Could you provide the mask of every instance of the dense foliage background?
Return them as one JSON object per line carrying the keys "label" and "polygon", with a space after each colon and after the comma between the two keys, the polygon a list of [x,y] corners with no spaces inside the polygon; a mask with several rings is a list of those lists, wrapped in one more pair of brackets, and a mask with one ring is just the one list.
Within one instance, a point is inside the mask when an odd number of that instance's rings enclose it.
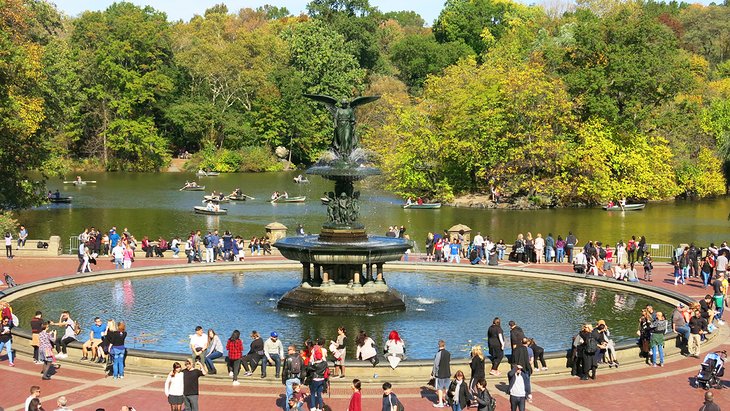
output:
{"label": "dense foliage background", "polygon": [[379,94],[384,98],[358,110],[363,143],[375,152],[391,189],[401,194],[447,200],[456,195],[497,187],[503,193],[553,203],[595,203],[623,197],[640,200],[725,195],[730,151],[730,8],[725,5],[705,6],[647,1],[585,0],[551,9],[504,0],[448,0],[431,28],[413,11],[382,13],[364,0],[313,0],[306,15],[295,16],[276,6],[230,11],[222,3],[187,21],[170,22],[163,12],[123,2],[72,18],[60,14],[52,4],[39,0],[0,0],[0,208],[23,207],[37,202],[42,183],[26,180],[24,171],[38,168],[48,175],[74,167],[147,172],[165,167],[181,149],[194,153],[192,164],[225,172],[248,170],[269,171],[280,167],[272,153],[277,146],[290,147],[293,163],[311,164],[330,143],[332,126],[328,112],[302,96],[303,92],[341,96]]}

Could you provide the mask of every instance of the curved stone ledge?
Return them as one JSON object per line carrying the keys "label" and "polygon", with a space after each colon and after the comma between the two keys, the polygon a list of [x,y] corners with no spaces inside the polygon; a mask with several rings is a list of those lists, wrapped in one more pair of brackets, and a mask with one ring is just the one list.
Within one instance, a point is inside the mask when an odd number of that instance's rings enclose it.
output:
{"label": "curved stone ledge", "polygon": [[[10,302],[18,298],[63,286],[80,284],[97,281],[170,274],[195,274],[205,272],[252,271],[264,269],[279,270],[299,270],[300,264],[296,262],[264,262],[244,263],[218,263],[210,265],[180,265],[157,267],[147,267],[125,270],[110,270],[52,278],[25,284],[5,290],[0,296]],[[619,282],[601,277],[574,275],[550,270],[507,267],[464,266],[429,263],[410,263],[396,262],[391,265],[402,271],[435,271],[454,274],[503,275],[536,278],[598,286],[615,290],[631,292],[674,305],[679,302],[690,303],[692,299],[680,293],[649,285]],[[347,361],[348,375],[369,382],[387,378],[391,381],[424,381],[431,371],[432,360],[405,360],[393,371],[384,360],[381,366],[374,368],[367,362],[353,360]],[[177,361],[186,358],[186,354],[130,349],[126,360],[129,371],[155,374],[168,372],[170,361]],[[622,364],[644,362],[638,356],[638,348],[634,342],[617,345],[617,357]],[[567,350],[549,352],[545,354],[551,374],[570,372],[565,366]],[[29,330],[18,327],[14,333],[19,339],[14,345],[15,350],[24,353],[32,353]],[[666,356],[678,355],[679,351],[671,342],[677,334],[668,334],[666,338],[667,343]],[[81,343],[75,342],[69,345],[71,358],[80,358]],[[456,369],[469,370],[468,359],[452,360],[452,367]],[[216,364],[221,379],[226,379],[224,362],[218,360]],[[713,333],[707,339],[714,342],[718,333]],[[260,380],[265,385],[272,381]]]}

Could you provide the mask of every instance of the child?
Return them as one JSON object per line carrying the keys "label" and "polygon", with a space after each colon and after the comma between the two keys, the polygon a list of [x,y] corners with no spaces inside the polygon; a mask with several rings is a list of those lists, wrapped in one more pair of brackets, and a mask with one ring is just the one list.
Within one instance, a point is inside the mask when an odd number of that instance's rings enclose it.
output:
{"label": "child", "polygon": [[653,261],[651,257],[649,252],[646,252],[644,257],[643,260],[644,276],[644,280],[651,282],[651,275],[653,267]]}
{"label": "child", "polygon": [[302,392],[302,384],[292,383],[293,393],[289,399],[289,404],[290,410],[301,411],[305,411],[304,405],[305,401],[308,396],[306,393]]}
{"label": "child", "polygon": [[397,411],[399,401],[396,395],[392,391],[392,385],[388,382],[384,382],[382,386],[383,391],[382,410],[385,411]]}

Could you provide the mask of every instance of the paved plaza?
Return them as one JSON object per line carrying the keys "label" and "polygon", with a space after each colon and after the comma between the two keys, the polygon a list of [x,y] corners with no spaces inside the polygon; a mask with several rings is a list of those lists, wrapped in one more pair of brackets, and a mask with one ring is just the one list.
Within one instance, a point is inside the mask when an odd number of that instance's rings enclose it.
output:
{"label": "paved plaza", "polygon": [[[533,401],[526,409],[551,411],[568,410],[695,410],[701,407],[705,391],[692,387],[691,383],[699,368],[700,360],[674,355],[668,358],[664,368],[652,368],[637,362],[617,369],[599,368],[597,381],[582,381],[570,376],[567,369],[550,370],[550,374],[538,374],[533,377]],[[137,411],[163,411],[169,409],[163,391],[164,375],[154,375],[128,370],[124,380],[107,379],[102,369],[80,364],[76,357],[61,361],[61,368],[51,381],[41,381],[40,366],[21,353],[14,368],[9,367],[7,361],[0,361],[0,384],[3,388],[0,403],[5,411],[21,411],[31,385],[40,385],[43,407],[49,411],[56,408],[56,399],[63,394],[68,398],[70,408],[79,411],[103,409],[117,411],[124,405],[133,405]],[[283,386],[271,379],[263,382],[257,378],[241,378],[241,386],[233,387],[227,379],[203,378],[201,385],[200,410],[278,410],[283,400]],[[26,257],[3,262],[1,270],[12,274],[19,284],[73,274],[79,261],[74,257],[62,256],[54,259]],[[429,375],[423,375],[423,384],[409,383],[395,384],[394,390],[407,410],[430,410],[436,394],[424,386]],[[653,285],[682,292],[696,300],[706,293],[695,279],[687,286],[674,287],[670,265],[658,264]],[[349,381],[334,380],[330,395],[325,395],[326,410],[346,410],[350,394]],[[509,410],[505,372],[502,377],[489,377],[488,388],[498,399],[498,410]],[[380,382],[363,384],[363,410],[380,410]],[[730,349],[730,327],[725,325],[719,328],[720,335],[702,348],[702,356],[710,349]],[[179,264],[179,260],[138,258],[134,267]],[[716,401],[721,407],[730,409],[730,389],[714,390]],[[570,265],[543,264],[539,266],[530,266],[569,272]],[[281,257],[252,257],[246,263],[277,260]],[[99,269],[113,269],[110,261],[100,259]],[[484,323],[485,334],[489,324]]]}

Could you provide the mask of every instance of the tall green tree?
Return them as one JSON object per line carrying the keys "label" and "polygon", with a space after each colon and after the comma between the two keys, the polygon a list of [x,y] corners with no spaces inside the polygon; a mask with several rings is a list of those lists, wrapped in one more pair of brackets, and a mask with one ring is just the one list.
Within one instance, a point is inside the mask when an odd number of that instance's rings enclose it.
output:
{"label": "tall green tree", "polygon": [[27,176],[27,170],[40,168],[49,157],[48,140],[40,129],[44,116],[44,105],[42,87],[45,80],[42,69],[42,61],[43,47],[30,34],[30,28],[37,23],[28,2],[20,0],[0,0],[0,91],[0,210],[14,209],[35,205],[41,200],[44,186],[42,181],[34,181]]}
{"label": "tall green tree", "polygon": [[172,54],[170,39],[170,28],[165,14],[148,7],[141,8],[130,3],[114,3],[103,12],[86,12],[74,22],[74,30],[70,40],[80,60],[82,89],[86,96],[85,102],[81,110],[84,117],[84,132],[80,141],[81,149],[94,156],[99,156],[107,169],[138,171],[158,169],[169,162],[170,156],[167,150],[167,142],[158,131],[157,122],[161,117],[161,111],[156,105],[159,99],[171,91],[174,85],[170,73]]}

